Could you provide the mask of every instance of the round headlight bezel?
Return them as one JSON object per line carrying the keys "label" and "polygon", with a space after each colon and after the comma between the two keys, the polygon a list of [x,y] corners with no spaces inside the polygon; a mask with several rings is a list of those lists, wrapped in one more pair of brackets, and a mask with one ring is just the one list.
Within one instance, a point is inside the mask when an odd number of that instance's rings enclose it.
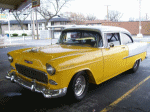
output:
{"label": "round headlight bezel", "polygon": [[50,75],[54,75],[56,71],[54,67],[53,67],[49,64],[47,62],[46,67],[47,73]]}
{"label": "round headlight bezel", "polygon": [[8,54],[8,58],[9,62],[13,62],[13,57]]}

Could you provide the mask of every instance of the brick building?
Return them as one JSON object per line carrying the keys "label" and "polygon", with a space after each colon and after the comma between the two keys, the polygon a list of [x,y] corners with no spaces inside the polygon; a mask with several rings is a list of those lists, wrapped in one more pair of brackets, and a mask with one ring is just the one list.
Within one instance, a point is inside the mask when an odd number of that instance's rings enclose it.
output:
{"label": "brick building", "polygon": [[[85,21],[85,25],[99,25],[110,26],[114,26],[121,27],[126,29],[133,35],[137,35],[139,32],[139,21],[125,22],[115,22],[103,20],[96,20],[94,21]],[[150,21],[142,21],[141,24],[142,28],[141,33],[144,35],[150,35]]]}

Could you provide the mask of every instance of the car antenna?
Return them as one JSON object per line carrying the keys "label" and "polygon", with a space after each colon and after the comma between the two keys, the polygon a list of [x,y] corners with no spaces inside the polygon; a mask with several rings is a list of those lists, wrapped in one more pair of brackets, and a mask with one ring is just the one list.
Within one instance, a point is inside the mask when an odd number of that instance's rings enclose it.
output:
{"label": "car antenna", "polygon": [[54,35],[54,28],[52,28],[51,31],[51,46],[52,44],[52,39]]}
{"label": "car antenna", "polygon": [[51,38],[51,46],[52,44],[52,36]]}

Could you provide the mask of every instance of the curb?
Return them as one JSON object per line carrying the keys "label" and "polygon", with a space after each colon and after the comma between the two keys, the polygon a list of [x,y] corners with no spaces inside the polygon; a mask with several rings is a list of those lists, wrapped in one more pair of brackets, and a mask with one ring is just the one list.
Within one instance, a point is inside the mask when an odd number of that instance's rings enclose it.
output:
{"label": "curb", "polygon": [[144,39],[142,37],[134,37],[132,38],[137,38]]}
{"label": "curb", "polygon": [[150,42],[146,42],[140,41],[140,43],[150,43]]}
{"label": "curb", "polygon": [[21,46],[25,46],[27,44],[22,44],[14,43],[12,44],[2,44],[1,43],[0,48],[11,47]]}

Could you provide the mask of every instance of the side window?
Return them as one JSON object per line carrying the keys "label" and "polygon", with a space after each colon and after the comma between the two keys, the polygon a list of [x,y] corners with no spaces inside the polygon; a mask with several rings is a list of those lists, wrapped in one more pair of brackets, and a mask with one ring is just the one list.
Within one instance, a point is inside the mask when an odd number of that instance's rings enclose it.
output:
{"label": "side window", "polygon": [[122,33],[121,32],[121,36],[122,42],[124,45],[129,43],[133,43],[132,39],[126,34]]}
{"label": "side window", "polygon": [[104,37],[107,42],[109,46],[110,43],[113,43],[115,47],[116,46],[121,45],[120,37],[119,33],[106,33],[105,32]]}

